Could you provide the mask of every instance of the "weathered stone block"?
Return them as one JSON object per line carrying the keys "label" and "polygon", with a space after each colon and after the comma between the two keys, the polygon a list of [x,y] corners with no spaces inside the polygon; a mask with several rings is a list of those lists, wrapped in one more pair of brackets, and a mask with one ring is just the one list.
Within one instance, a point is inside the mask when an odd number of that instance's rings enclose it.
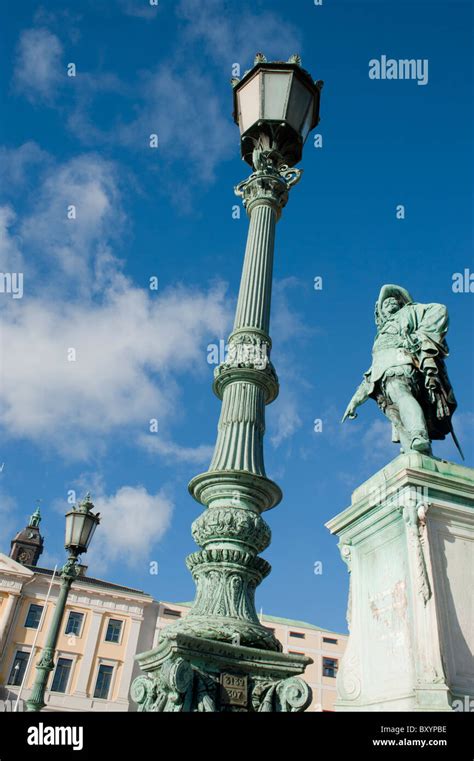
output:
{"label": "weathered stone block", "polygon": [[474,574],[474,469],[411,452],[398,457],[353,492],[351,506],[327,523],[329,530],[340,538],[339,547],[351,575],[348,612],[350,637],[337,679],[338,695],[336,710],[430,710],[457,710],[474,698],[474,627],[473,604]]}

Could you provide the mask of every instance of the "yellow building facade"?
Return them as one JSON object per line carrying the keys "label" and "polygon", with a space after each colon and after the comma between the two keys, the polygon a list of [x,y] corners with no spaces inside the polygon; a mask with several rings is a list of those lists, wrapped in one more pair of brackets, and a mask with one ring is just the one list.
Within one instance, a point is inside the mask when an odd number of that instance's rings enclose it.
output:
{"label": "yellow building facade", "polygon": [[[146,610],[154,605],[153,598],[142,592],[84,576],[75,581],[69,594],[56,651],[55,665],[45,697],[46,710],[97,711],[126,711],[130,709],[129,690],[132,679],[135,675],[134,654],[146,646]],[[0,553],[0,681],[4,706],[11,709],[19,695],[23,702],[29,697],[35,674],[35,667],[44,644],[58,595],[60,581],[57,577],[51,585],[52,570],[27,567]]]}
{"label": "yellow building facade", "polygon": [[[151,649],[156,645],[163,627],[190,611],[190,603],[159,602],[144,592],[90,577],[83,574],[73,584],[69,594],[56,651],[55,663],[45,696],[46,711],[132,711],[136,709],[129,696],[131,682],[140,672],[134,660],[135,654]],[[60,586],[59,577],[52,581],[53,571],[34,566],[25,566],[0,552],[0,708],[12,711],[18,698],[18,710],[22,710],[33,685],[36,665],[46,638]],[[347,635],[332,632],[304,622],[262,615],[261,620],[264,625],[273,629],[285,652],[306,654],[315,661],[306,670],[304,677],[313,690],[313,701],[308,711],[334,711],[337,670],[346,645]]]}
{"label": "yellow building facade", "polygon": [[[303,676],[312,689],[313,697],[311,705],[307,710],[312,712],[327,711],[334,711],[334,705],[336,698],[336,681],[339,665],[346,647],[348,635],[330,631],[309,623],[261,614],[260,619],[263,625],[273,630],[276,637],[281,643],[285,653],[292,653],[303,654],[312,658],[313,663],[308,666]],[[179,617],[186,616],[190,609],[192,603],[184,603],[160,602],[159,607],[153,647],[157,645],[159,634],[162,628]]]}

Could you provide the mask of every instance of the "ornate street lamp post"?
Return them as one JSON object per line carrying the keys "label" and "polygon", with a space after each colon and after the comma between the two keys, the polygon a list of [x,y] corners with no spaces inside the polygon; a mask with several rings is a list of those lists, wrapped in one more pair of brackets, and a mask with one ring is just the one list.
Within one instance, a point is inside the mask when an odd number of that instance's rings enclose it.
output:
{"label": "ornate street lamp post", "polygon": [[261,514],[278,504],[282,496],[279,487],[265,475],[262,440],[265,428],[265,408],[278,394],[278,379],[270,359],[271,343],[269,328],[275,228],[292,186],[298,182],[302,171],[293,167],[301,158],[303,145],[311,129],[318,123],[321,82],[314,82],[295,55],[287,62],[269,62],[259,53],[252,69],[240,80],[234,80],[234,119],[240,128],[242,157],[253,167],[253,173],[236,187],[250,218],[249,230],[234,326],[230,336],[228,359],[215,370],[214,389],[222,404],[215,452],[208,471],[193,478],[188,488],[195,499],[207,508],[192,526],[193,537],[202,549],[186,558],[197,587],[195,602],[188,616],[163,630],[156,650],[136,656],[147,675],[138,677],[132,685],[132,697],[143,711],[288,711],[305,710],[311,699],[311,691],[299,676],[311,660],[303,656],[284,654],[272,631],[260,624],[255,607],[255,588],[270,571],[270,564],[258,555],[270,544],[270,529]]}
{"label": "ornate street lamp post", "polygon": [[60,589],[46,641],[42,654],[36,668],[36,677],[30,697],[26,702],[27,711],[34,712],[40,711],[45,706],[44,697],[49,675],[54,666],[54,655],[63,617],[69,590],[73,581],[77,578],[79,571],[77,566],[78,556],[86,552],[99,521],[99,514],[92,513],[93,504],[88,493],[84,500],[66,514],[65,548],[68,550],[69,556],[60,573],[61,583]]}

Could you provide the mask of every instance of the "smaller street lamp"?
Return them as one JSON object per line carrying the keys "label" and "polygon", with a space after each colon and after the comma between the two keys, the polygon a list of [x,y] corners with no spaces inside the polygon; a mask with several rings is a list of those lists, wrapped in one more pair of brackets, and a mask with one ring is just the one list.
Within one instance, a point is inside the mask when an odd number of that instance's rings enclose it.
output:
{"label": "smaller street lamp", "polygon": [[78,556],[86,552],[96,528],[100,521],[99,515],[92,512],[93,506],[89,492],[84,499],[70,511],[66,515],[65,547],[69,555],[68,559],[60,572],[61,584],[57,601],[43,652],[36,667],[36,677],[30,697],[26,702],[27,712],[39,712],[45,705],[44,696],[49,675],[54,666],[54,656],[70,586],[79,574],[78,565]]}

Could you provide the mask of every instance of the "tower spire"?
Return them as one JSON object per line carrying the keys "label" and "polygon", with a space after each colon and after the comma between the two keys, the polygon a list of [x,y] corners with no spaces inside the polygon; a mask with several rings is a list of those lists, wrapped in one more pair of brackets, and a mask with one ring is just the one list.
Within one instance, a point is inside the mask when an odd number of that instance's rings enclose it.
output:
{"label": "tower spire", "polygon": [[38,560],[43,551],[44,540],[40,532],[39,527],[41,520],[41,516],[39,504],[42,500],[37,500],[37,506],[34,512],[30,516],[27,526],[15,535],[11,542],[10,557],[23,565],[28,565],[33,566],[37,565]]}

